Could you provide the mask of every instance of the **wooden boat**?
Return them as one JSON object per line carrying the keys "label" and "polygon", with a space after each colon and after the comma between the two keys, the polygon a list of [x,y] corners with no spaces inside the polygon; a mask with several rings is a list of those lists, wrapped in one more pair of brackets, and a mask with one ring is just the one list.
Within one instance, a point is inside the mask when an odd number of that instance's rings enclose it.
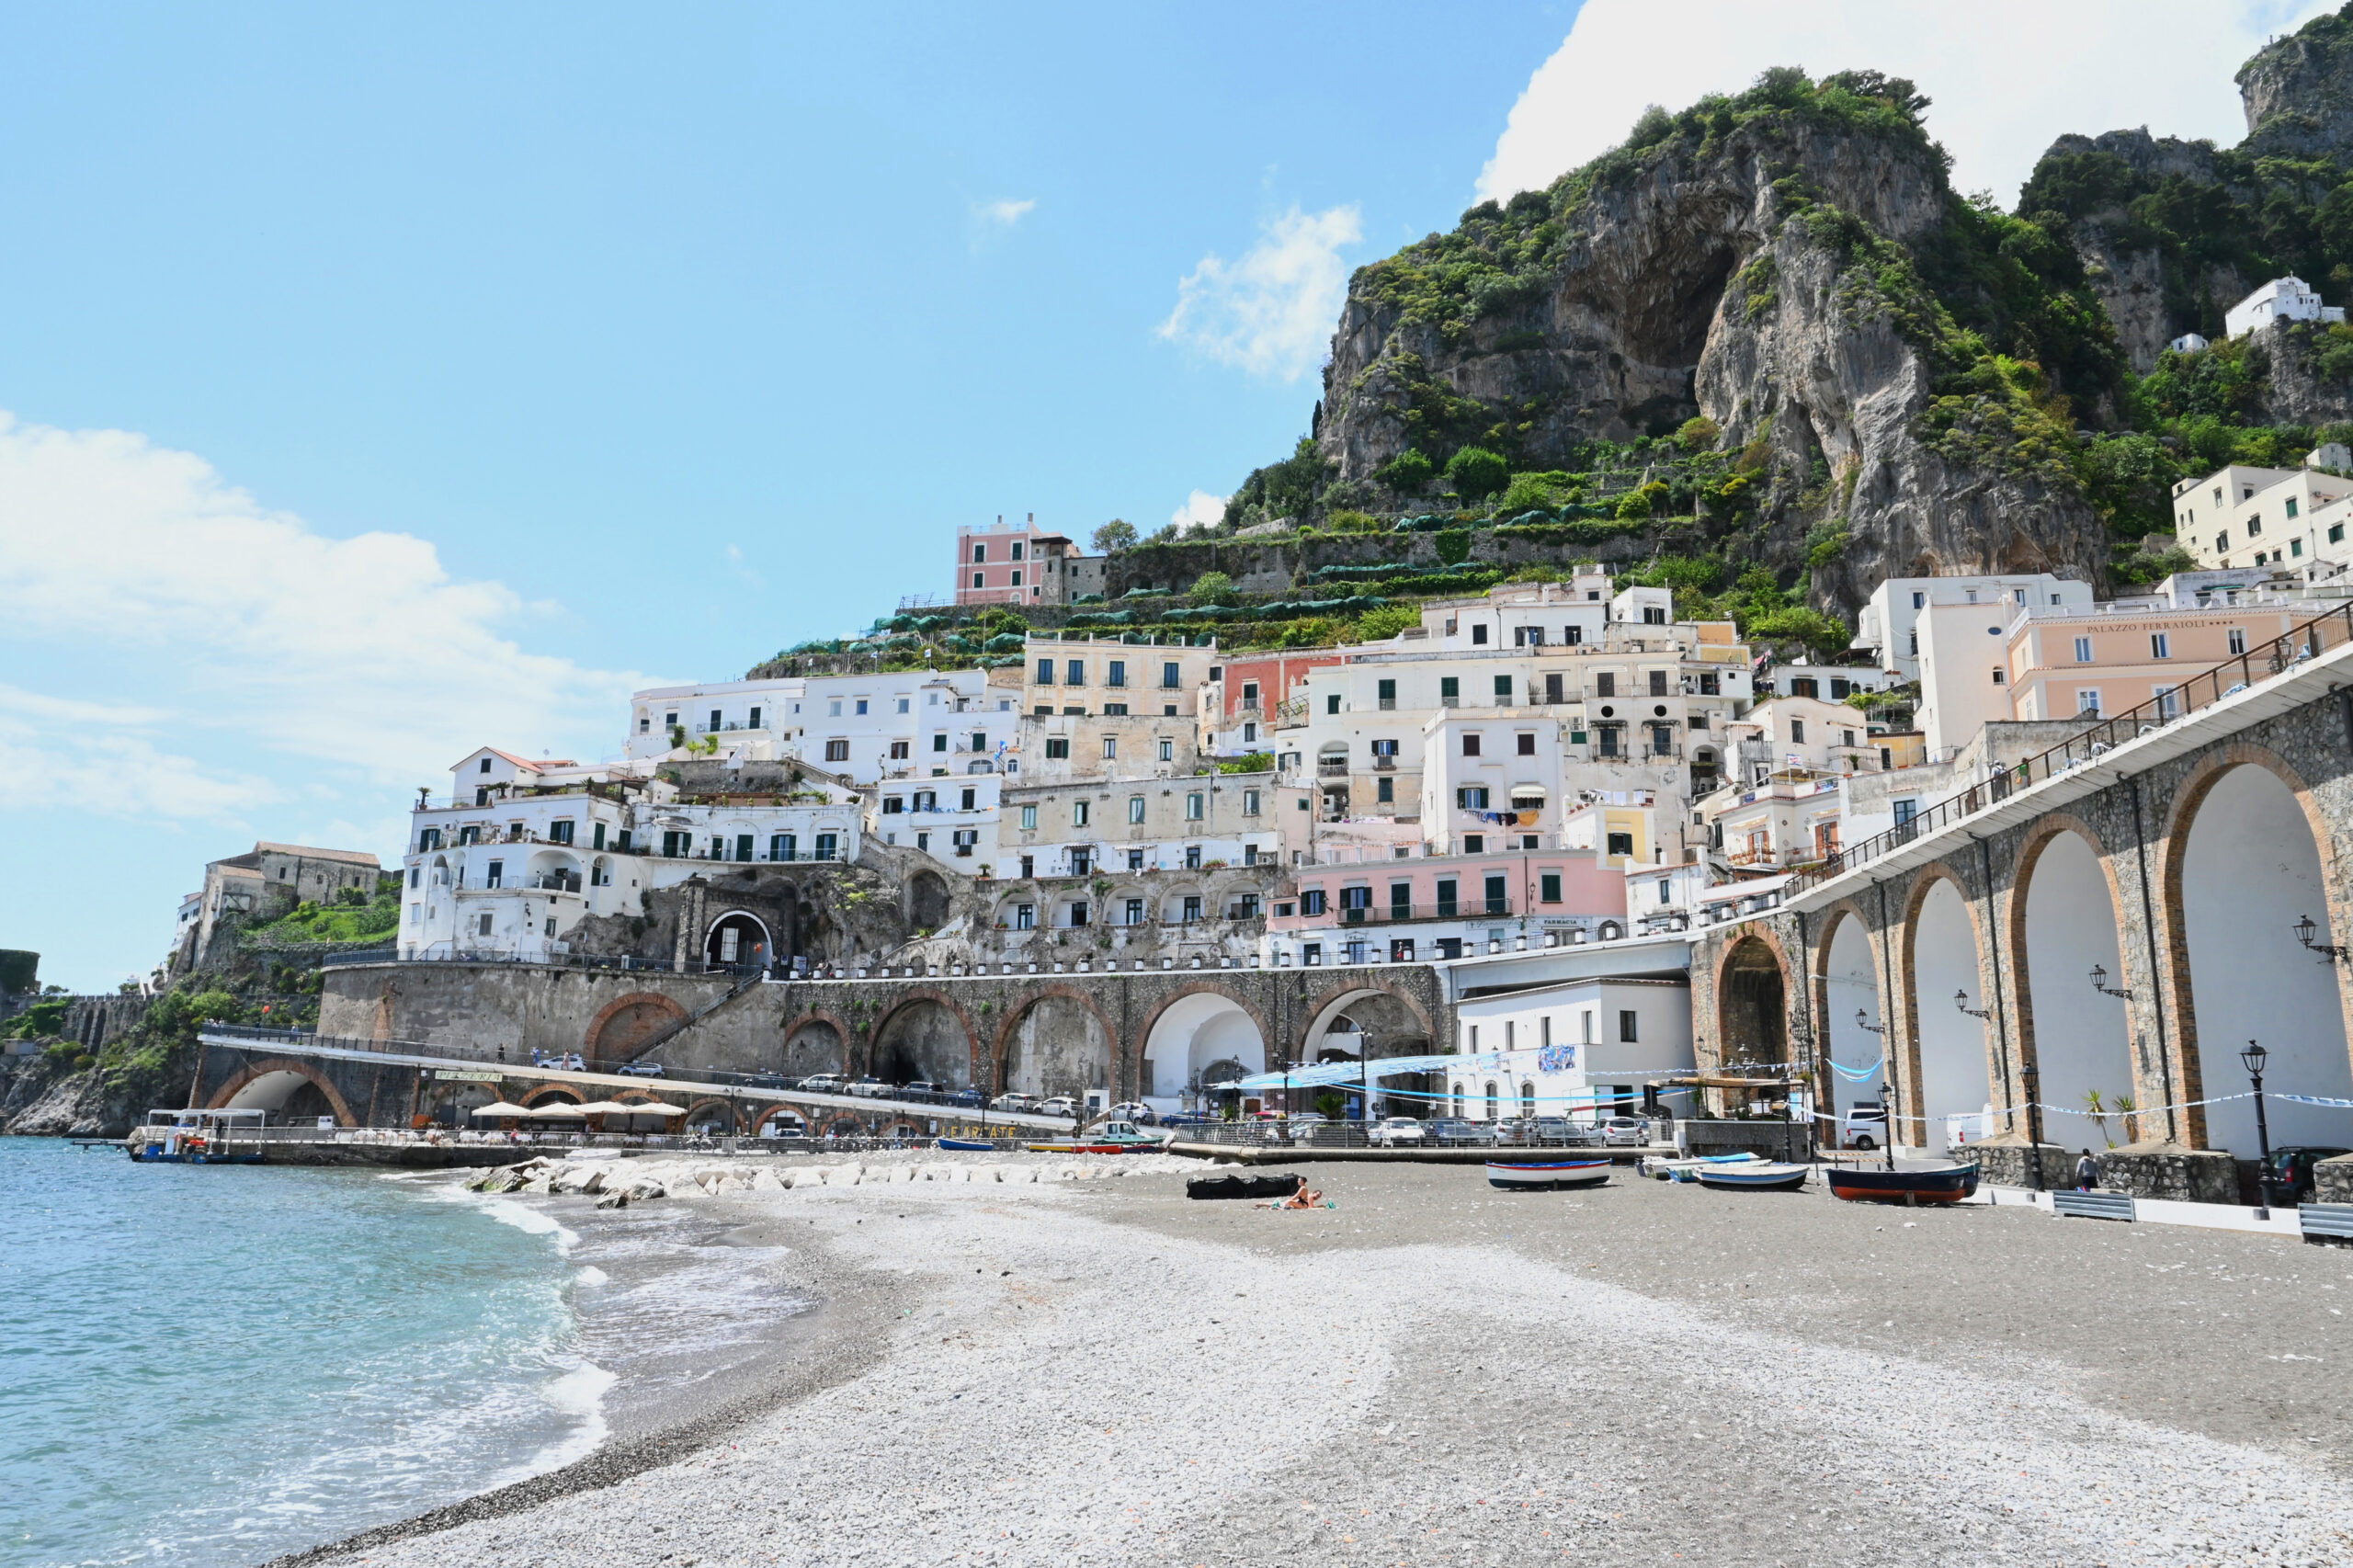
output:
{"label": "wooden boat", "polygon": [[1533,1191],[1596,1187],[1608,1182],[1612,1164],[1607,1159],[1576,1159],[1487,1161],[1484,1165],[1490,1185],[1498,1189]]}
{"label": "wooden boat", "polygon": [[993,1140],[942,1136],[936,1141],[938,1150],[953,1152],[994,1152],[996,1146]]}
{"label": "wooden boat", "polygon": [[1834,1195],[1842,1200],[1900,1203],[1907,1205],[1959,1203],[1975,1194],[1981,1167],[1974,1162],[1920,1170],[1894,1170],[1840,1165],[1829,1166],[1828,1179]]}
{"label": "wooden boat", "polygon": [[1692,1181],[1697,1170],[1707,1165],[1756,1163],[1761,1157],[1747,1152],[1719,1155],[1678,1158],[1660,1156],[1643,1156],[1637,1164],[1638,1174],[1661,1180]]}
{"label": "wooden boat", "polygon": [[1059,1153],[1111,1154],[1160,1152],[1165,1146],[1165,1140],[1143,1132],[1129,1122],[1115,1121],[1105,1124],[1080,1137],[1033,1142],[1024,1145],[1029,1152]]}
{"label": "wooden boat", "polygon": [[1760,1161],[1734,1164],[1713,1164],[1701,1166],[1693,1174],[1699,1184],[1712,1188],[1766,1190],[1797,1190],[1804,1186],[1811,1167],[1805,1165]]}

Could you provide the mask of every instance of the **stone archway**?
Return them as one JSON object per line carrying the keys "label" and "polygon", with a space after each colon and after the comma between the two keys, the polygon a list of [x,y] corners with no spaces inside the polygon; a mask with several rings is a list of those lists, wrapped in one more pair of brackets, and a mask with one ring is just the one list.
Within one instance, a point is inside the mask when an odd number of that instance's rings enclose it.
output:
{"label": "stone archway", "polygon": [[1075,1099],[1090,1088],[1109,1087],[1116,1097],[1128,1073],[1118,1059],[1123,1050],[1119,1032],[1094,995],[1068,984],[1048,984],[1032,991],[1009,1008],[992,1045],[994,1084],[989,1092],[1017,1091],[1040,1096],[1067,1095]]}
{"label": "stone archway", "polygon": [[690,1017],[687,1008],[676,1000],[659,992],[631,992],[606,1005],[593,1018],[585,1033],[582,1053],[592,1060],[631,1061],[655,1035]]}
{"label": "stone archway", "polygon": [[765,967],[774,962],[779,951],[766,922],[748,910],[735,909],[723,912],[710,922],[703,941],[704,960],[708,966],[729,968],[746,966]]}
{"label": "stone archway", "polygon": [[207,1108],[257,1108],[282,1112],[298,1094],[307,1092],[327,1107],[340,1127],[350,1128],[360,1125],[347,1101],[330,1080],[308,1063],[288,1059],[270,1059],[250,1063],[215,1092]]}
{"label": "stone archway", "polygon": [[948,884],[938,873],[926,869],[917,869],[905,881],[905,922],[911,930],[935,931],[947,923],[951,904]]}
{"label": "stone archway", "polygon": [[1788,1019],[1792,977],[1786,954],[1770,932],[1753,927],[1727,945],[1720,957],[1714,975],[1716,1051],[1720,1063],[1729,1066],[1743,1062],[1790,1065]]}
{"label": "stone archway", "polygon": [[873,1025],[866,1053],[865,1071],[888,1083],[903,1083],[926,1078],[960,1088],[972,1086],[979,1035],[966,1011],[944,992],[926,987],[905,995]]}
{"label": "stone archway", "polygon": [[[2108,992],[2141,990],[2131,977],[2138,954],[2121,940],[2124,902],[2108,849],[2090,824],[2069,813],[2051,812],[2032,824],[2017,856],[2003,931],[2017,1018],[2018,1062],[2037,1067],[2043,1137],[2064,1146],[2096,1146],[2146,1131],[2137,1116],[2129,1130],[2117,1119],[2089,1115],[2095,1096],[2102,1107],[2162,1103],[2162,1091],[2138,1079],[2131,1038],[2135,1021],[2126,1002]],[[2000,1097],[2007,1104],[2024,1104],[2023,1078],[2019,1075]],[[2089,979],[2095,966],[2108,973],[2107,992],[2095,990]],[[2006,1124],[2023,1134],[2029,1119],[2019,1115]]]}

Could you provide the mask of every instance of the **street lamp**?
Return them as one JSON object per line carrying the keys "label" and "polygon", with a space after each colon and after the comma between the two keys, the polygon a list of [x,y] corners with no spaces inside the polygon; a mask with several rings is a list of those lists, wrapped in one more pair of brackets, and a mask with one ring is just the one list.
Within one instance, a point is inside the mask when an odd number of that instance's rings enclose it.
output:
{"label": "street lamp", "polygon": [[2258,1188],[2262,1201],[2256,1210],[2256,1218],[2268,1219],[2271,1196],[2271,1165],[2263,1089],[2263,1073],[2268,1061],[2268,1051],[2251,1039],[2248,1047],[2238,1054],[2251,1080],[2257,1122],[2260,1159]]}
{"label": "street lamp", "polygon": [[1956,1006],[1962,1012],[1982,1021],[1990,1017],[1990,1010],[1973,1007],[1969,1005],[1965,989],[1957,989],[1955,995]]}
{"label": "street lamp", "polygon": [[2132,996],[2131,989],[2111,989],[2107,983],[2108,974],[2104,967],[2096,963],[2091,970],[2088,978],[2095,990],[2110,996],[2129,1002]]}
{"label": "street lamp", "polygon": [[2020,1077],[2028,1103],[2029,1141],[2029,1163],[2032,1173],[2034,1191],[2043,1191],[2043,1181],[2040,1151],[2042,1137],[2040,1113],[2039,1090],[2040,1074],[2038,1066],[2029,1060],[2020,1065]]}
{"label": "street lamp", "polygon": [[2332,961],[2343,959],[2352,949],[2346,947],[2316,943],[2314,937],[2319,928],[2308,915],[2303,915],[2292,928],[2300,942],[2305,949],[2321,956],[2323,961]]}
{"label": "street lamp", "polygon": [[1872,1024],[1867,1021],[1868,1017],[1867,1010],[1858,1007],[1856,1014],[1857,1025],[1859,1029],[1878,1035],[1884,1035],[1887,1031],[1884,1026]]}

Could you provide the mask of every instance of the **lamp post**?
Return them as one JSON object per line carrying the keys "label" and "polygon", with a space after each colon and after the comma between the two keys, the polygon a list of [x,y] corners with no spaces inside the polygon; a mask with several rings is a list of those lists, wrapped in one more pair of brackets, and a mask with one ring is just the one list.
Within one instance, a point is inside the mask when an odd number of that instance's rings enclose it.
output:
{"label": "lamp post", "polygon": [[2040,1154],[2040,1144],[2042,1141],[2039,1097],[2040,1071],[2037,1065],[2029,1060],[2020,1065],[2020,1078],[2028,1103],[2029,1142],[2029,1163],[2033,1178],[2033,1189],[2039,1193],[2044,1189]]}
{"label": "lamp post", "polygon": [[1983,1021],[1990,1017],[1990,1010],[1982,1008],[1973,1007],[1969,1005],[1965,989],[1958,989],[1955,994],[1956,1006],[1963,1013]]}
{"label": "lamp post", "polygon": [[2256,1117],[2260,1156],[2258,1189],[2261,1201],[2255,1211],[2257,1219],[2269,1219],[2271,1189],[2271,1166],[2263,1090],[2263,1073],[2268,1061],[2268,1051],[2251,1039],[2248,1047],[2240,1052],[2240,1058],[2251,1079]]}
{"label": "lamp post", "polygon": [[1881,1140],[1885,1147],[1887,1168],[1892,1171],[1895,1169],[1893,1129],[1894,1096],[1893,1090],[1893,1066],[1884,1041],[1888,1030],[1886,1026],[1869,1023],[1866,1010],[1859,1007],[1856,1014],[1858,1028],[1882,1038],[1883,1083],[1881,1091],[1882,1119]]}
{"label": "lamp post", "polygon": [[2318,928],[2308,914],[2302,916],[2292,928],[2300,942],[2303,947],[2320,956],[2323,961],[2335,961],[2344,959],[2353,949],[2314,942]]}
{"label": "lamp post", "polygon": [[2133,993],[2129,989],[2113,989],[2107,985],[2108,973],[2104,967],[2096,963],[2089,972],[2088,978],[2094,989],[2104,994],[2124,1001],[2131,1000]]}

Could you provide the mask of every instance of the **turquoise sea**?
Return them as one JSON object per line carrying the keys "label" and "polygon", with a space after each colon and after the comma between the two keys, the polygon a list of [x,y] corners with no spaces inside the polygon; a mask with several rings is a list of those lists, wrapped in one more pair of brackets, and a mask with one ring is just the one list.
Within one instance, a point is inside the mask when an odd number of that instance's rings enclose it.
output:
{"label": "turquoise sea", "polygon": [[84,1152],[54,1140],[0,1140],[0,1565],[253,1563],[569,1461],[602,1438],[599,1399],[612,1375],[596,1363],[574,1307],[606,1283],[603,1271],[571,1259],[571,1233],[534,1208],[466,1195],[451,1178],[290,1168],[137,1166],[115,1150]]}

